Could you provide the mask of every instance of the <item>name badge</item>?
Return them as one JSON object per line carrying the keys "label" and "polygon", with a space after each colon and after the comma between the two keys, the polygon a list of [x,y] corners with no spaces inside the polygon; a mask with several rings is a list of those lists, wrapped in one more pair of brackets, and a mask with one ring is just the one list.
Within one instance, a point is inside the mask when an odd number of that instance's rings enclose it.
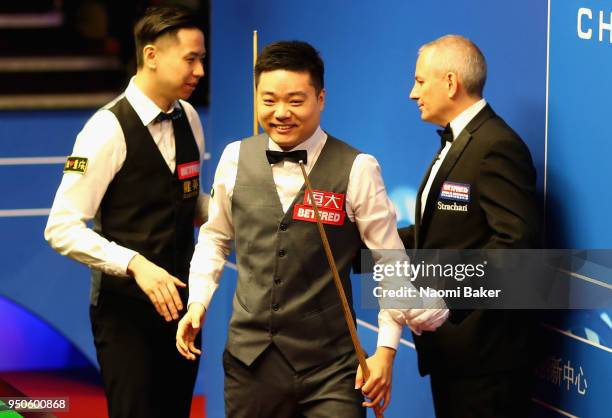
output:
{"label": "name badge", "polygon": [[461,202],[470,202],[470,190],[471,186],[468,184],[460,183],[445,181],[441,188],[440,195],[439,199]]}
{"label": "name badge", "polygon": [[[345,195],[326,191],[317,190],[313,190],[312,195],[318,209],[321,221],[324,224],[340,226],[344,223],[345,214],[344,207],[344,203]],[[308,193],[305,191],[303,203],[294,205],[293,214],[293,219],[311,222],[316,222],[316,215],[312,203],[308,197]]]}

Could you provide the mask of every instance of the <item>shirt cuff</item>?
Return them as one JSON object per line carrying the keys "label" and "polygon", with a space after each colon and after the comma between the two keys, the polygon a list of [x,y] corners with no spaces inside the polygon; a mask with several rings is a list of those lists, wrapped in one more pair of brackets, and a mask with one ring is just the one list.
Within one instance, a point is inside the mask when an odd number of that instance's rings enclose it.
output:
{"label": "shirt cuff", "polygon": [[203,304],[203,305],[207,311],[211,301],[214,293],[219,285],[210,280],[208,280],[191,275],[189,278],[189,296],[187,306],[187,308],[190,304],[195,302]]}
{"label": "shirt cuff", "polygon": [[128,277],[127,268],[132,258],[138,254],[136,251],[120,246],[113,242],[108,248],[108,264],[105,272],[115,276]]}
{"label": "shirt cuff", "polygon": [[403,323],[399,323],[391,316],[389,312],[385,312],[385,310],[381,310],[378,317],[379,325],[379,329],[377,343],[377,347],[383,346],[384,347],[388,347],[397,350],[402,335]]}

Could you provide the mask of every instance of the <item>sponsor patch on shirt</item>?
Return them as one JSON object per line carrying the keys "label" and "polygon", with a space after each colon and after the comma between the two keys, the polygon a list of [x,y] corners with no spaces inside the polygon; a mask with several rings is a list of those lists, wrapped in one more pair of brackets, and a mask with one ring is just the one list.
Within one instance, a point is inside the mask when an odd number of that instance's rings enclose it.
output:
{"label": "sponsor patch on shirt", "polygon": [[63,172],[66,173],[70,172],[82,174],[85,174],[87,168],[88,160],[87,158],[74,156],[69,156],[64,166]]}
{"label": "sponsor patch on shirt", "polygon": [[194,161],[187,163],[181,164],[177,166],[178,177],[180,181],[187,178],[195,177],[199,176],[200,170],[200,165],[199,161]]}
{"label": "sponsor patch on shirt", "polygon": [[183,199],[187,199],[198,196],[200,188],[199,183],[199,177],[195,177],[190,179],[185,180],[182,182],[183,188]]}
{"label": "sponsor patch on shirt", "polygon": [[[318,209],[320,218],[322,223],[332,225],[343,225],[345,216],[344,207],[345,195],[336,193],[318,190],[312,190],[313,197]],[[293,214],[293,219],[311,222],[316,222],[316,215],[312,203],[308,197],[308,193],[305,191],[303,204],[298,204],[294,205]]]}
{"label": "sponsor patch on shirt", "polygon": [[440,199],[462,202],[470,202],[470,185],[468,184],[460,183],[445,181],[441,188],[440,195]]}

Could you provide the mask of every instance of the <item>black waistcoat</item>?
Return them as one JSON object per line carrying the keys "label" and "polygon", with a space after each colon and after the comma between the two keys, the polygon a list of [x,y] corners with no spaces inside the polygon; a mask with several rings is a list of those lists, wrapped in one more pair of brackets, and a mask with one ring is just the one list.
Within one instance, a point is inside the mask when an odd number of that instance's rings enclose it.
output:
{"label": "black waistcoat", "polygon": [[[124,134],[127,152],[125,162],[108,187],[94,221],[94,230],[109,240],[137,252],[183,281],[187,281],[190,261],[194,247],[194,217],[199,188],[199,175],[183,176],[179,168],[185,164],[196,162],[199,169],[199,151],[185,113],[173,122],[176,151],[176,170],[172,173],[154,141],[149,131],[124,96],[109,109],[117,118]],[[92,271],[92,303],[96,304],[99,291],[116,292],[133,297],[148,299],[133,279],[113,277],[98,271]],[[182,293],[186,298],[186,290],[179,289]]]}

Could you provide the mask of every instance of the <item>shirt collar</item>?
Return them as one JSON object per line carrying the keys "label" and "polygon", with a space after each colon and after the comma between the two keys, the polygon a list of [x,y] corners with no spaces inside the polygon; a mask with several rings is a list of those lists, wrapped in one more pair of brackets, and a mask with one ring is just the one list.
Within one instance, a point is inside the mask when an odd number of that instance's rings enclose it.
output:
{"label": "shirt collar", "polygon": [[308,155],[307,166],[311,166],[320,151],[325,143],[327,139],[327,135],[319,126],[315,131],[312,136],[303,142],[299,144],[290,150],[284,150],[269,137],[268,144],[268,150],[279,151],[306,150]]}
{"label": "shirt collar", "polygon": [[[147,126],[163,111],[135,84],[135,77],[132,77],[127,88],[126,87],[125,95],[127,99],[132,106],[144,125]],[[179,107],[178,101],[174,101],[173,109]]]}
{"label": "shirt collar", "polygon": [[450,123],[453,134],[453,138],[456,139],[461,132],[467,125],[487,104],[484,98],[478,101],[470,106],[461,113],[452,121]]}

